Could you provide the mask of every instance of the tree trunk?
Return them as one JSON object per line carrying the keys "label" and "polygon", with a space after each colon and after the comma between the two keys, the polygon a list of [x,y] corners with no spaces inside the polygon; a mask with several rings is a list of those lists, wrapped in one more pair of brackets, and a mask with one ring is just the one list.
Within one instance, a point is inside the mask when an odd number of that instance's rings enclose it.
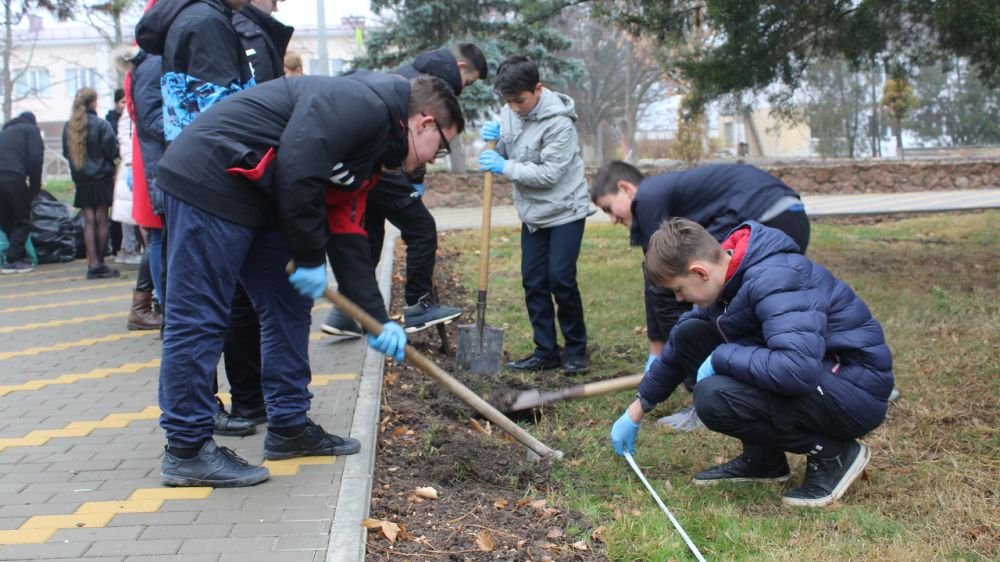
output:
{"label": "tree trunk", "polygon": [[897,122],[895,128],[896,144],[897,154],[900,159],[904,159],[903,145],[902,136],[902,127],[900,122]]}
{"label": "tree trunk", "polygon": [[467,163],[463,145],[462,144],[460,135],[456,135],[450,144],[452,150],[449,157],[450,169],[452,173],[459,174],[463,174],[467,172]]}
{"label": "tree trunk", "polygon": [[11,59],[13,44],[12,19],[11,0],[4,0],[4,17],[3,21],[4,33],[4,40],[2,57],[3,67],[2,75],[3,99],[3,123],[8,122],[12,116],[12,106],[14,91],[14,86],[12,78]]}

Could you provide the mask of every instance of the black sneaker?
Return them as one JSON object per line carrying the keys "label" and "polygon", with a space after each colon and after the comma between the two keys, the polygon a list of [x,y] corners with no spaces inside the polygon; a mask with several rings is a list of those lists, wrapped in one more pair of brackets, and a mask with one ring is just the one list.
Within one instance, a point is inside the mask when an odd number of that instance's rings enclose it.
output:
{"label": "black sneaker", "polygon": [[585,374],[589,369],[589,360],[587,356],[583,355],[578,356],[575,355],[569,356],[564,360],[562,364],[564,371],[568,374]]}
{"label": "black sneaker", "polygon": [[539,371],[559,368],[561,363],[558,357],[550,359],[545,359],[533,354],[532,355],[520,360],[508,362],[506,366],[510,369],[522,371]]}
{"label": "black sneaker", "polygon": [[120,272],[116,269],[111,269],[106,264],[102,264],[94,268],[88,268],[86,279],[92,279],[115,278],[120,276]]}
{"label": "black sneaker", "polygon": [[230,413],[231,417],[245,419],[256,425],[263,423],[267,420],[265,406],[262,405],[258,407],[246,409],[242,408],[232,407]]}
{"label": "black sneaker", "polygon": [[233,415],[226,411],[221,401],[217,398],[218,404],[218,408],[213,415],[214,427],[213,433],[217,435],[230,436],[247,436],[256,433],[255,423],[249,419],[244,418]]}
{"label": "black sneaker", "polygon": [[790,475],[790,470],[786,460],[784,454],[771,463],[763,464],[753,463],[749,456],[743,454],[725,463],[701,472],[696,475],[693,480],[696,485],[709,485],[724,482],[765,482],[769,481],[778,482],[787,480]]}
{"label": "black sneaker", "polygon": [[307,425],[303,432],[297,436],[288,438],[280,436],[269,429],[265,438],[263,455],[266,460],[277,460],[308,456],[347,455],[354,454],[360,451],[360,442],[352,438],[344,438],[325,432],[322,427],[307,419]]}
{"label": "black sneaker", "polygon": [[363,335],[363,328],[356,321],[344,314],[338,309],[335,306],[330,312],[321,327],[322,332],[332,335],[350,337],[359,337]]}
{"label": "black sneaker", "polygon": [[416,304],[404,308],[404,329],[406,333],[414,333],[438,324],[451,322],[462,314],[462,309],[457,307],[450,307],[431,302],[429,293],[420,298]]}
{"label": "black sneaker", "polygon": [[34,270],[34,266],[27,262],[23,261],[17,261],[15,262],[10,262],[4,265],[0,273],[5,274],[17,274],[30,272]]}
{"label": "black sneaker", "polygon": [[202,447],[193,459],[182,459],[175,456],[166,448],[161,466],[161,482],[168,486],[207,486],[221,488],[250,486],[268,480],[270,473],[266,467],[251,465],[227,447],[218,447],[210,438]]}
{"label": "black sneaker", "polygon": [[802,485],[787,492],[783,497],[783,503],[790,506],[824,507],[839,499],[862,472],[870,459],[870,452],[867,447],[856,441],[852,441],[844,447],[839,455],[831,459],[821,459],[812,457],[808,459],[805,477]]}

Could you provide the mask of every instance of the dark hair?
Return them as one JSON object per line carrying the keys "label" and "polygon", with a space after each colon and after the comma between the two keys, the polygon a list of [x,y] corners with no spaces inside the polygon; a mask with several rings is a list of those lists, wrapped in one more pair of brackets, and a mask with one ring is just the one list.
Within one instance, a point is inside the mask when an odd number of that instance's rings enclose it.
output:
{"label": "dark hair", "polygon": [[488,79],[489,70],[486,58],[482,50],[474,43],[463,42],[452,45],[449,50],[458,60],[463,62],[472,67],[478,72],[480,81]]}
{"label": "dark hair", "polygon": [[596,203],[598,198],[607,195],[613,195],[619,191],[618,183],[623,180],[637,186],[643,181],[644,175],[634,166],[625,162],[615,160],[605,164],[599,169],[591,183],[590,190],[590,195],[593,202]]}
{"label": "dark hair", "polygon": [[125,90],[121,88],[119,88],[115,90],[114,95],[114,101],[116,104],[120,101],[125,97]]}
{"label": "dark hair", "polygon": [[665,288],[672,280],[688,275],[688,266],[695,260],[702,260],[714,263],[721,261],[724,253],[720,244],[707,230],[698,223],[682,217],[671,217],[663,222],[660,227],[651,237],[644,264],[644,271],[647,279],[654,285]]}
{"label": "dark hair", "polygon": [[509,96],[524,92],[534,91],[536,86],[540,81],[538,67],[535,62],[522,55],[512,55],[503,61],[498,68],[496,77],[494,81],[494,91],[501,96]]}
{"label": "dark hair", "polygon": [[421,74],[410,80],[411,87],[408,110],[408,114],[412,116],[421,112],[433,116],[441,128],[457,127],[457,134],[463,133],[465,124],[464,117],[456,96],[446,82],[437,77],[425,74]]}

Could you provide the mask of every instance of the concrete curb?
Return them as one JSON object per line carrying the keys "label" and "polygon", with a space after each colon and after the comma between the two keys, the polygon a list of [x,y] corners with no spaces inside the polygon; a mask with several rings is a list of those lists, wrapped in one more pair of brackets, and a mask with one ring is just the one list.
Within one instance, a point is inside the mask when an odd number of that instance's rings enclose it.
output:
{"label": "concrete curb", "polygon": [[[381,397],[384,362],[384,356],[365,346],[365,357],[360,375],[360,384],[351,426],[351,436],[359,440],[363,447],[358,454],[345,457],[345,463],[326,555],[326,562],[358,562],[365,559],[367,531],[360,523],[369,513]],[[379,288],[387,307],[390,301],[393,260],[398,231],[391,229],[386,234],[379,269]]]}

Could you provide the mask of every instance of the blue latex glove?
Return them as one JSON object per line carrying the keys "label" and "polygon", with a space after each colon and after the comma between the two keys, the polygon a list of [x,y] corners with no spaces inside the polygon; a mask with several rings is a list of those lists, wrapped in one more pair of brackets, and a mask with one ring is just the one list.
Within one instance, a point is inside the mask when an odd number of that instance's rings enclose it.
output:
{"label": "blue latex glove", "polygon": [[614,424],[611,431],[611,440],[615,451],[619,456],[623,456],[626,450],[631,454],[635,455],[635,442],[638,430],[640,426],[632,421],[626,411]]}
{"label": "blue latex glove", "polygon": [[699,368],[697,372],[696,382],[700,382],[704,379],[708,377],[712,376],[716,374],[712,365],[712,355],[710,354],[702,364]]}
{"label": "blue latex glove", "polygon": [[412,184],[413,189],[421,196],[425,193],[425,185],[422,183],[415,183],[417,184]]}
{"label": "blue latex glove", "polygon": [[402,362],[405,357],[405,347],[407,343],[407,337],[402,325],[391,321],[383,324],[381,333],[377,337],[372,334],[367,335],[369,345],[376,350],[384,354],[392,357],[398,362]]}
{"label": "blue latex glove", "polygon": [[498,140],[500,136],[500,123],[496,121],[487,121],[483,126],[481,132],[482,140],[487,141]]}
{"label": "blue latex glove", "polygon": [[657,357],[657,355],[650,353],[644,367],[644,374],[649,372],[650,368]]}
{"label": "blue latex glove", "polygon": [[323,265],[312,267],[299,267],[289,276],[289,280],[295,289],[303,296],[315,299],[321,297],[327,285],[325,262]]}
{"label": "blue latex glove", "polygon": [[502,157],[499,153],[494,150],[485,150],[480,154],[479,161],[481,167],[481,171],[487,171],[499,174],[503,174],[507,160]]}
{"label": "blue latex glove", "polygon": [[128,167],[127,170],[126,180],[127,186],[128,187],[130,191],[132,191],[133,185],[133,172],[131,167]]}

